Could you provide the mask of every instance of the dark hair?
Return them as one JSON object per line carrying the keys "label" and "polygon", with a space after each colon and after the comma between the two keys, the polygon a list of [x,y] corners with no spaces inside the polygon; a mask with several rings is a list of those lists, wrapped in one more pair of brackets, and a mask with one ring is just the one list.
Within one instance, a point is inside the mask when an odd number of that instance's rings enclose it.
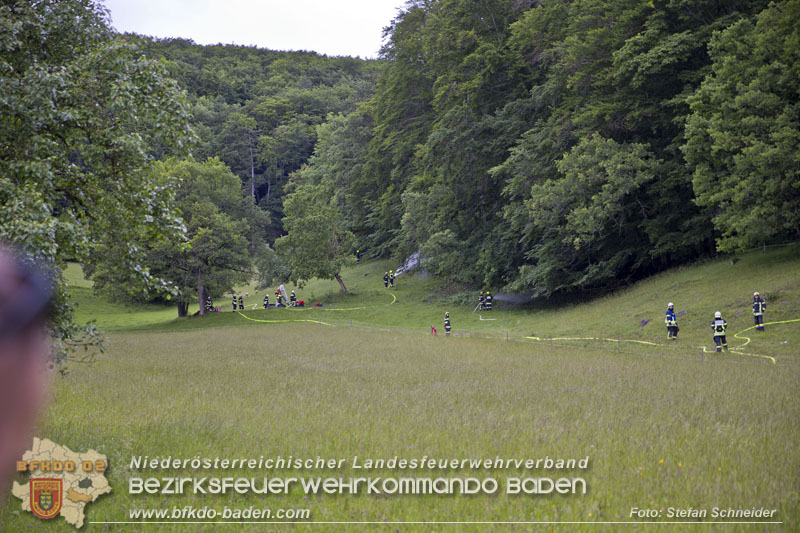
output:
{"label": "dark hair", "polygon": [[50,316],[52,291],[48,276],[30,259],[15,254],[6,248],[0,246],[0,263],[5,263],[8,268],[4,280],[0,280],[0,339],[17,334],[32,326],[44,325]]}

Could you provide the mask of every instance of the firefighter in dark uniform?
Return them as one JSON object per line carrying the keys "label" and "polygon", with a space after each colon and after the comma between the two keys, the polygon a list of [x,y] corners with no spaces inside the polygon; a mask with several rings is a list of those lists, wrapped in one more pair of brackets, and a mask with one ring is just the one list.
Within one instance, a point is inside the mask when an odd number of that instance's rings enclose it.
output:
{"label": "firefighter in dark uniform", "polygon": [[242,295],[240,294],[238,298],[238,305],[240,310],[244,310],[244,306],[243,299]]}
{"label": "firefighter in dark uniform", "polygon": [[712,324],[712,329],[714,333],[714,339],[716,347],[716,352],[721,352],[723,348],[726,352],[728,349],[726,338],[726,333],[727,325],[726,321],[722,319],[721,312],[717,311],[715,314],[715,318]]}
{"label": "firefighter in dark uniform", "polygon": [[386,288],[388,287],[389,277],[389,273],[387,272],[386,271],[383,277],[384,285],[385,289]]}
{"label": "firefighter in dark uniform", "polygon": [[481,312],[484,309],[485,299],[484,291],[480,291],[479,296],[478,308]]}
{"label": "firefighter in dark uniform", "polygon": [[445,315],[444,320],[444,324],[445,332],[446,336],[449,336],[451,331],[451,325],[449,312],[446,312]]}
{"label": "firefighter in dark uniform", "polygon": [[676,340],[679,329],[677,323],[677,317],[674,311],[674,304],[669,302],[665,317],[665,323],[667,327],[668,335],[668,339]]}
{"label": "firefighter in dark uniform", "polygon": [[297,299],[294,290],[292,290],[290,294],[290,297],[291,307],[296,307]]}
{"label": "firefighter in dark uniform", "polygon": [[210,295],[208,295],[206,300],[205,307],[205,311],[208,312],[212,312],[213,310],[213,302]]}
{"label": "firefighter in dark uniform", "polygon": [[765,331],[764,326],[764,313],[766,309],[766,303],[765,299],[761,298],[759,293],[755,291],[753,302],[753,310],[754,322],[758,331]]}
{"label": "firefighter in dark uniform", "polygon": [[361,256],[360,250],[356,250],[356,251],[355,255],[357,264],[361,263],[360,262]]}
{"label": "firefighter in dark uniform", "polygon": [[269,307],[269,296],[267,291],[265,294],[265,295],[263,303],[264,307],[264,309],[268,309]]}
{"label": "firefighter in dark uniform", "polygon": [[486,293],[484,303],[484,310],[488,311],[492,311],[492,299],[493,299],[491,294],[490,291],[486,291]]}
{"label": "firefighter in dark uniform", "polygon": [[276,292],[276,307],[281,307],[283,304],[283,296],[280,290],[279,290],[277,291]]}
{"label": "firefighter in dark uniform", "polygon": [[232,304],[234,313],[237,309],[237,298],[236,294],[233,294],[232,299]]}
{"label": "firefighter in dark uniform", "polygon": [[393,288],[394,286],[395,275],[393,271],[391,269],[389,272],[389,279],[390,287]]}

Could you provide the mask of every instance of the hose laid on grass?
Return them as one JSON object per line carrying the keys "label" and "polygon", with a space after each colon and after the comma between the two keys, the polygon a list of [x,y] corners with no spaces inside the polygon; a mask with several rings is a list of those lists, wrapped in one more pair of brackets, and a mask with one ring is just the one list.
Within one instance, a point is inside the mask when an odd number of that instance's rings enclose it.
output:
{"label": "hose laid on grass", "polygon": [[[743,344],[731,349],[736,350],[742,348],[751,342],[751,338],[744,336],[740,336],[741,334],[756,328],[758,326],[754,325],[734,334],[734,338],[747,339]],[[773,325],[791,323],[800,322],[800,319],[791,319],[789,320],[772,322],[768,322],[762,325]]]}
{"label": "hose laid on grass", "polygon": [[393,304],[397,301],[396,294],[389,292],[392,297],[392,301],[387,304],[384,304],[372,306],[366,306],[347,308],[328,308],[322,307],[318,308],[312,307],[304,307],[300,308],[296,307],[294,308],[290,307],[287,309],[291,309],[294,311],[302,311],[316,309],[323,311],[350,311],[368,309],[389,306]]}
{"label": "hose laid on grass", "polygon": [[[737,351],[741,349],[741,345],[740,347],[730,348],[729,351],[741,355],[745,355],[755,357],[762,358],[770,360],[772,364],[776,364],[775,358],[771,356],[751,353],[739,351]],[[705,346],[700,347],[704,353],[712,354],[719,353],[714,350],[710,350]]]}
{"label": "hose laid on grass", "polygon": [[[268,320],[264,319],[257,319],[249,317],[238,311],[236,313],[248,320],[261,323],[284,323],[303,322],[320,324],[325,326],[334,327],[333,325],[322,321],[307,319]],[[397,300],[395,293],[390,293],[392,297],[392,301],[390,303],[377,306],[366,306],[350,308],[316,308],[325,311],[345,311],[358,310],[379,307],[393,305]],[[294,311],[299,310],[303,311],[312,309],[314,308],[293,308],[289,307],[286,309],[291,309]]]}
{"label": "hose laid on grass", "polygon": [[[772,361],[773,364],[777,364],[775,358],[771,356],[740,351],[751,342],[751,338],[741,334],[754,329],[758,326],[754,325],[734,334],[733,337],[742,340],[747,339],[744,343],[738,346],[730,348],[730,351],[743,355],[764,358]],[[769,322],[762,324],[765,326],[800,322],[800,319],[792,319],[781,321]],[[705,345],[702,348],[704,353],[716,353],[706,349]]]}
{"label": "hose laid on grass", "polygon": [[335,327],[333,325],[322,321],[307,319],[281,320],[271,320],[257,319],[249,317],[238,311],[237,310],[237,314],[248,320],[261,323],[280,323],[303,322],[314,323],[323,325],[331,327]]}
{"label": "hose laid on grass", "polygon": [[635,343],[639,344],[655,346],[659,346],[659,344],[654,342],[626,339],[603,338],[595,337],[562,337],[542,338],[534,336],[526,336],[524,338],[542,342],[566,340],[593,340],[598,341],[621,342]]}
{"label": "hose laid on grass", "polygon": [[[629,339],[599,338],[601,337],[561,337],[543,338],[536,336],[525,336],[524,338],[540,342],[557,341],[578,341],[582,340],[595,341],[620,342],[633,343],[654,346],[661,346],[662,344],[652,342]],[[736,347],[730,348],[730,351],[743,355],[767,359],[776,365],[776,359],[772,356],[741,351],[746,346],[751,342],[750,338],[741,334],[756,328],[755,325],[738,332],[733,335],[733,337],[742,340],[747,339],[744,343]],[[775,325],[800,322],[800,319],[792,319],[782,321],[768,322],[762,325]],[[702,346],[703,353],[717,353],[714,351],[708,350],[706,346]]]}
{"label": "hose laid on grass", "polygon": [[[524,338],[539,342],[566,341],[579,341],[583,340],[624,343],[632,343],[651,346],[663,346],[663,344],[632,339],[623,339],[596,337],[553,337],[544,338],[536,336],[525,336]],[[773,356],[740,351],[751,342],[751,338],[741,334],[758,327],[754,325],[735,333],[732,337],[746,341],[742,344],[729,349],[733,352],[742,355],[767,359],[776,365],[776,360]],[[283,323],[302,322],[315,323],[331,327],[336,326],[322,321],[307,319],[269,320],[251,318],[237,311],[239,315],[248,320],[263,323]],[[374,306],[364,306],[349,308],[324,308],[323,311],[352,311],[393,305],[397,300],[396,295],[390,292],[392,299],[391,303]],[[781,321],[767,322],[762,325],[776,325],[800,322],[800,318]],[[714,351],[708,350],[706,346],[700,347],[704,353],[717,353]],[[294,310],[309,310],[313,308],[288,308]]]}

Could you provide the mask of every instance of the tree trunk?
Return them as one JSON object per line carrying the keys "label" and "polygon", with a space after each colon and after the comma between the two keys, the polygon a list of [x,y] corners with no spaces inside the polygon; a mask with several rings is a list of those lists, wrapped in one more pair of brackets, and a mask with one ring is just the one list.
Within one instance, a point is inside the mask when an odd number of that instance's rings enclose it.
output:
{"label": "tree trunk", "polygon": [[199,314],[201,316],[205,316],[205,305],[207,296],[205,287],[201,285],[198,289]]}
{"label": "tree trunk", "polygon": [[342,291],[342,292],[347,293],[347,290],[344,283],[339,274],[336,274],[335,277],[336,280],[339,284]]}
{"label": "tree trunk", "polygon": [[188,302],[180,300],[177,301],[178,317],[181,318],[187,316],[188,312]]}

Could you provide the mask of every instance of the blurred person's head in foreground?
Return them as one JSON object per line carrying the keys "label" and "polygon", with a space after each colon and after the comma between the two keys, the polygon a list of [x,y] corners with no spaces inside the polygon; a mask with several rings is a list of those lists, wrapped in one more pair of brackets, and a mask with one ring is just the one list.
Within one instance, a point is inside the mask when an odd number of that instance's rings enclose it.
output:
{"label": "blurred person's head in foreground", "polygon": [[31,444],[32,432],[47,395],[49,379],[48,365],[50,361],[51,347],[48,325],[51,292],[49,283],[33,264],[23,261],[8,248],[0,245],[0,497],[7,492],[17,461]]}

